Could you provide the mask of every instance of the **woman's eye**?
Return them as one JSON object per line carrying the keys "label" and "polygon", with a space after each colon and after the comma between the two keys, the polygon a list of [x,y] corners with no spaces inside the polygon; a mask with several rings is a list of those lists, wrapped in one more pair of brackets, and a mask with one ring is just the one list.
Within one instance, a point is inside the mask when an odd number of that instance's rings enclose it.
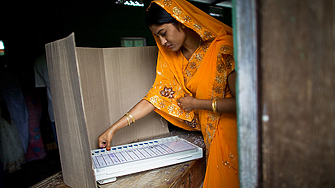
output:
{"label": "woman's eye", "polygon": [[166,31],[162,33],[161,36],[166,36]]}

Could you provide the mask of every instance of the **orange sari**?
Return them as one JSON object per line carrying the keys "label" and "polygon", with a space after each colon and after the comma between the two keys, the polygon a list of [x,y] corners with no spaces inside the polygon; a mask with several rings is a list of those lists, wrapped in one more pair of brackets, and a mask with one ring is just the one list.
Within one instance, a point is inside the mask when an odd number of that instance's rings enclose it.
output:
{"label": "orange sari", "polygon": [[161,45],[156,37],[156,42],[159,49],[156,72],[156,79],[151,89],[144,98],[156,107],[155,111],[173,124],[186,130],[195,131],[202,131],[206,147],[207,165],[204,187],[239,187],[238,174],[237,137],[237,131],[236,114],[215,113],[207,110],[195,110],[188,112],[185,111],[178,106],[176,99],[188,94],[198,99],[231,98],[232,96],[228,86],[227,77],[234,70],[235,66],[233,55],[233,40],[231,28],[208,15],[191,4],[184,0],[157,0],[152,2],[159,4],[163,8],[178,21],[197,32],[202,39],[202,43],[193,54],[188,61],[180,51],[174,52],[167,48]]}

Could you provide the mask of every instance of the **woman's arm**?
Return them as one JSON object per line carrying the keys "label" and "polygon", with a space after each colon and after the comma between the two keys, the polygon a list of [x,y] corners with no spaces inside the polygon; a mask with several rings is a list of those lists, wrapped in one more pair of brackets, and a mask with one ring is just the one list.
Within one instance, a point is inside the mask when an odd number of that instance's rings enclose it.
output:
{"label": "woman's arm", "polygon": [[[110,143],[114,135],[120,130],[124,127],[128,125],[128,121],[126,117],[124,116],[116,122],[111,126],[104,132],[100,135],[98,139],[99,143],[99,147],[106,147],[107,150],[111,149],[110,148]],[[129,112],[134,118],[136,120],[137,120],[145,116],[154,110],[155,108],[152,104],[145,100],[142,100],[134,106]]]}
{"label": "woman's arm", "polygon": [[[217,105],[217,111],[221,113],[235,113],[236,111],[236,98],[235,100],[236,92],[236,85],[235,87],[236,79],[236,74],[234,70],[228,77],[228,85],[231,92],[233,96],[232,98],[225,98],[219,99],[216,101]],[[198,99],[192,97],[187,95],[187,96],[177,99],[177,100],[179,104],[184,110],[189,111],[190,111],[194,109],[212,110],[212,100]]]}

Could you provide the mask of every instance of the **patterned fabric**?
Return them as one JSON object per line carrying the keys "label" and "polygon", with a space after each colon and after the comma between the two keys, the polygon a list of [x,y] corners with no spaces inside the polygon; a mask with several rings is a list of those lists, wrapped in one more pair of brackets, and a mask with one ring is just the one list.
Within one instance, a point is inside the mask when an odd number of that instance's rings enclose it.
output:
{"label": "patterned fabric", "polygon": [[40,123],[42,112],[42,108],[40,99],[38,94],[35,90],[35,92],[31,92],[25,95],[25,100],[26,102],[29,115],[29,143],[27,151],[25,157],[26,155],[26,161],[34,161],[32,160],[42,159],[46,157],[46,155],[43,142],[41,135],[40,128]]}
{"label": "patterned fabric", "polygon": [[236,114],[230,114],[216,113],[206,110],[195,110],[188,112],[185,111],[178,106],[176,99],[182,97],[187,94],[198,99],[231,98],[232,96],[227,83],[227,77],[235,68],[233,49],[233,44],[232,29],[203,12],[191,4],[184,0],[157,0],[152,3],[158,4],[177,20],[182,23],[187,27],[197,32],[202,39],[201,45],[198,47],[189,60],[185,58],[180,50],[175,52],[161,45],[158,38],[155,37],[157,45],[159,49],[157,61],[156,75],[156,79],[151,89],[144,98],[156,107],[155,111],[173,124],[184,129],[192,131],[202,131],[206,147],[206,153],[208,161],[204,187],[238,187],[237,133],[236,122]]}
{"label": "patterned fabric", "polygon": [[[157,109],[156,111],[176,125],[187,130],[201,130],[206,136],[205,141],[208,149],[216,129],[220,114],[207,111],[196,111],[186,112],[178,106],[176,99],[182,97],[187,94],[199,99],[229,98],[232,95],[225,95],[225,90],[227,86],[227,76],[234,70],[235,66],[233,55],[232,29],[213,18],[195,7],[186,1],[158,0],[154,2],[161,6],[176,19],[195,31],[201,36],[203,41],[200,47],[195,51],[190,59],[186,60],[180,51],[174,52],[161,45],[159,41],[156,42],[159,48],[156,79],[152,88],[144,99],[152,103]],[[194,121],[198,123],[192,123],[191,127],[189,122]],[[198,14],[190,14],[196,12]],[[206,25],[201,24],[206,22]]]}

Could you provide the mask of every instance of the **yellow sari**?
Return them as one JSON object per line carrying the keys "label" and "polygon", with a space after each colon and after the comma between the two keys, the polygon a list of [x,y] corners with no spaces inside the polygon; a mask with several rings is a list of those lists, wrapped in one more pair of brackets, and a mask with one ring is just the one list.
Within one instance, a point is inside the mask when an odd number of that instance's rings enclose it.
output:
{"label": "yellow sari", "polygon": [[174,52],[167,48],[161,45],[156,37],[156,41],[159,51],[157,60],[156,79],[151,89],[144,98],[156,107],[155,111],[173,124],[186,130],[195,131],[202,131],[206,147],[207,165],[204,187],[239,187],[238,176],[237,135],[237,131],[236,114],[215,113],[207,110],[195,110],[188,112],[185,111],[178,106],[176,99],[188,94],[198,99],[231,98],[232,96],[228,86],[227,77],[234,70],[235,66],[233,55],[233,40],[231,28],[208,15],[191,4],[184,0],[157,0],[153,2],[159,5],[178,21],[197,32],[202,39],[202,43],[193,54],[188,61],[180,51]]}

